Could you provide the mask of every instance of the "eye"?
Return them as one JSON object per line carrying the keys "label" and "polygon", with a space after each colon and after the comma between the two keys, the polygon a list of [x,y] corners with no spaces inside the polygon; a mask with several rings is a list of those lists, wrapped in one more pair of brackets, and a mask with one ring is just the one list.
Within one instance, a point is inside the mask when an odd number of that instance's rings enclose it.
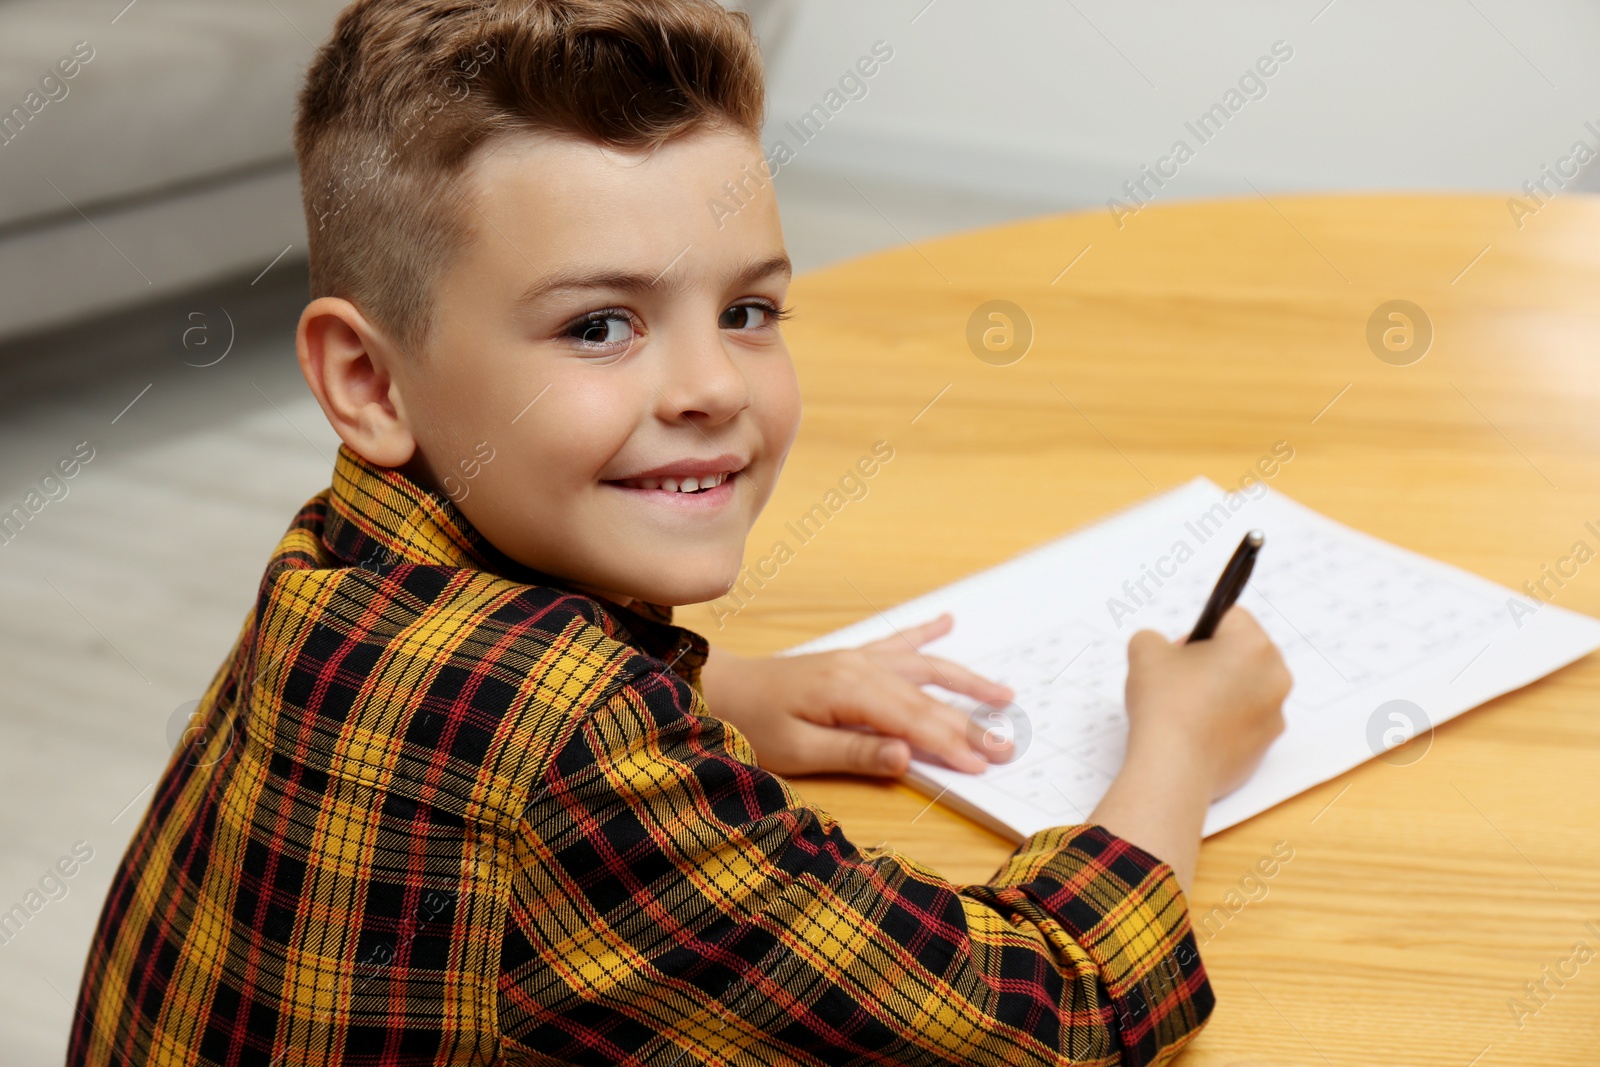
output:
{"label": "eye", "polygon": [[788,317],[788,312],[774,304],[763,300],[732,305],[719,315],[718,325],[720,329],[745,331],[769,328]]}
{"label": "eye", "polygon": [[627,312],[617,309],[606,309],[589,313],[571,323],[563,332],[563,336],[579,342],[580,346],[609,352],[629,346],[637,338],[633,319]]}

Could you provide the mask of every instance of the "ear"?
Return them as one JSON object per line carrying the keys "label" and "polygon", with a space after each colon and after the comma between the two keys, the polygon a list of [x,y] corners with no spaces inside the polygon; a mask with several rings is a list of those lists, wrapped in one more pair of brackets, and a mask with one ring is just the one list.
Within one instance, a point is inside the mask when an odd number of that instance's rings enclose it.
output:
{"label": "ear", "polygon": [[407,463],[418,448],[409,425],[395,376],[396,349],[351,302],[340,298],[320,297],[309,303],[300,316],[296,338],[298,360],[304,377],[331,425],[348,447],[376,466],[398,467]]}

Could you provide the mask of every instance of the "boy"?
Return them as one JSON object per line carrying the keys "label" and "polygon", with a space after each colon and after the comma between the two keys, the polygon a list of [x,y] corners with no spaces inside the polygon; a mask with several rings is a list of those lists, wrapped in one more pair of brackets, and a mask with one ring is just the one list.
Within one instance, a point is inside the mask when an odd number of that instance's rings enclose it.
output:
{"label": "boy", "polygon": [[829,769],[898,775],[914,747],[977,771],[959,716],[922,693],[923,682],[998,701],[1010,691],[914,649],[951,625],[945,617],[896,640],[814,657],[737,660],[671,623],[671,606],[714,600],[737,578],[744,542],[792,444],[800,412],[794,373],[779,332],[789,271],[769,182],[734,217],[713,218],[703,205],[760,160],[761,69],[746,22],[705,0],[357,0],[309,71],[295,135],[312,243],[312,295],[296,337],[305,378],[342,440],[330,487],[303,506],[266,569],[256,607],[200,704],[201,747],[175,756],[118,871],[87,964],[68,1058],[71,1064],[870,1063],[1159,1063],[1173,1056],[1207,1019],[1213,1003],[1184,904],[1207,802],[1243,780],[1280,727],[1288,674],[1259,627],[1236,609],[1211,642],[1186,648],[1145,632],[1130,645],[1128,762],[1089,824],[1035,834],[986,885],[958,887],[890,849],[862,849],[776,775]]}

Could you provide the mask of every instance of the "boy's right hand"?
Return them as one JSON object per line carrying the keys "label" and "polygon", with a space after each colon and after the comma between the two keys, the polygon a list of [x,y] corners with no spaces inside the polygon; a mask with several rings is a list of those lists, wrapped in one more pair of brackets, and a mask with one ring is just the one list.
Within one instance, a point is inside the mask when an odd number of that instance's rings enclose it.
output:
{"label": "boy's right hand", "polygon": [[1198,643],[1170,642],[1154,631],[1140,631],[1130,639],[1126,702],[1130,723],[1127,759],[1193,762],[1208,774],[1210,800],[1227,794],[1247,780],[1285,724],[1281,710],[1293,681],[1278,649],[1249,611],[1235,606],[1225,614],[1212,638]]}
{"label": "boy's right hand", "polygon": [[1089,819],[1169,864],[1185,893],[1191,888],[1204,819],[1211,801],[1244,783],[1284,727],[1281,708],[1293,682],[1278,650],[1248,611],[1235,606],[1225,614],[1213,638],[1199,643],[1170,642],[1154,631],[1140,631],[1130,641],[1126,703],[1130,725],[1124,765]]}

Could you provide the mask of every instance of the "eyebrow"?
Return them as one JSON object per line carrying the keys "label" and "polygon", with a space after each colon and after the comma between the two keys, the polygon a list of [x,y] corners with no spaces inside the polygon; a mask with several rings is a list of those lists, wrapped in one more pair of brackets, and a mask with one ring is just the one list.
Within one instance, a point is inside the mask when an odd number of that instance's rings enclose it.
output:
{"label": "eyebrow", "polygon": [[[654,274],[627,271],[557,272],[547,275],[528,287],[515,301],[517,307],[527,306],[553,294],[582,291],[603,290],[630,292],[670,292],[683,284],[672,277],[675,261],[668,269]],[[784,252],[767,258],[747,263],[734,272],[729,281],[729,288],[740,288],[774,275],[792,276],[793,270],[791,260]]]}

